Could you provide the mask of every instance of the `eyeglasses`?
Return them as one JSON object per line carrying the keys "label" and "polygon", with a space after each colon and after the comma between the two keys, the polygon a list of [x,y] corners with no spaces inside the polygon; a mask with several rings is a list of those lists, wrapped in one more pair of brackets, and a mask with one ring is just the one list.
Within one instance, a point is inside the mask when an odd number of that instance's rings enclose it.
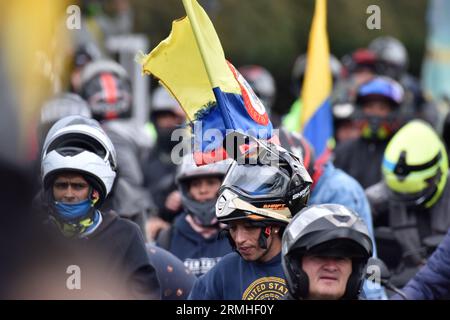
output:
{"label": "eyeglasses", "polygon": [[86,183],[82,182],[77,183],[79,182],[71,183],[73,182],[55,182],[53,186],[54,186],[55,189],[61,190],[65,190],[69,188],[69,186],[74,190],[75,190],[79,191],[87,188],[90,186]]}

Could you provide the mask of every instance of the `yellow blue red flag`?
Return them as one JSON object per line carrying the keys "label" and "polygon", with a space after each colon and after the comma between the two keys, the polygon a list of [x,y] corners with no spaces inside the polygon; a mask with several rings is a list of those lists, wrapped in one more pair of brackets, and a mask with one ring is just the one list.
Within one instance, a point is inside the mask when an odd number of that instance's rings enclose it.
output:
{"label": "yellow blue red flag", "polygon": [[309,38],[307,53],[307,62],[301,96],[302,104],[301,126],[304,136],[311,142],[314,147],[319,159],[329,153],[327,146],[328,141],[333,137],[333,125],[330,98],[332,90],[332,75],[330,67],[330,57],[326,21],[326,0],[316,0],[314,16],[312,22]]}
{"label": "yellow blue red flag", "polygon": [[[226,59],[219,39],[212,23],[206,13],[196,0],[182,0],[188,16],[173,22],[171,34],[141,60],[144,73],[151,74],[159,80],[179,102],[189,119],[194,125],[201,124],[203,134],[194,133],[194,151],[201,152],[202,160],[196,154],[196,163],[210,162],[205,157],[226,157],[222,144],[228,130],[240,130],[257,138],[268,139],[272,137],[272,126],[264,106],[248,84],[235,68]],[[214,139],[205,139],[211,129],[220,132],[222,139],[217,139],[217,135],[213,134]]]}

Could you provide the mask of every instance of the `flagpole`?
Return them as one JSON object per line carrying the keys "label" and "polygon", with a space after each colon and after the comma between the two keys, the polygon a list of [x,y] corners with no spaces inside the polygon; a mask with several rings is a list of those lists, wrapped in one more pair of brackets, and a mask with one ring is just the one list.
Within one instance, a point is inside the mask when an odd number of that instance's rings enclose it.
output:
{"label": "flagpole", "polygon": [[192,2],[197,0],[182,0],[185,9],[191,25],[194,35],[195,40],[196,38],[197,45],[199,49],[209,80],[211,84],[212,88],[219,87],[219,83],[216,82],[213,76],[212,67],[208,58],[207,57],[205,45],[199,39],[199,35],[202,33],[196,19],[194,18],[194,14],[192,6]]}

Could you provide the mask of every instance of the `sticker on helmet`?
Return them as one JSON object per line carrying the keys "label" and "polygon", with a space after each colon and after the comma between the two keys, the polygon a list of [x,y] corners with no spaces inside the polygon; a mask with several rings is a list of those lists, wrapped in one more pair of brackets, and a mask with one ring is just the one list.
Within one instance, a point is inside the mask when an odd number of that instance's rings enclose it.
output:
{"label": "sticker on helmet", "polygon": [[228,65],[230,68],[236,80],[238,81],[241,91],[245,107],[247,112],[254,121],[260,124],[266,126],[269,122],[269,118],[264,106],[261,101],[255,93],[251,87],[245,79],[236,69],[232,64],[227,61]]}

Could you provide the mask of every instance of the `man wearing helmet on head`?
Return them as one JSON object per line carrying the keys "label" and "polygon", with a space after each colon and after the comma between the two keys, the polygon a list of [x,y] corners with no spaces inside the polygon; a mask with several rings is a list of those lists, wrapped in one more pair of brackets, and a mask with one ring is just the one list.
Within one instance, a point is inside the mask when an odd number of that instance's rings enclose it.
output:
{"label": "man wearing helmet on head", "polygon": [[169,93],[164,87],[158,86],[154,91],[152,95],[152,102],[151,106],[150,119],[156,132],[156,140],[155,144],[143,161],[144,184],[148,189],[150,195],[154,200],[157,212],[148,219],[146,228],[149,240],[155,240],[160,230],[167,229],[175,217],[181,210],[181,197],[179,192],[176,187],[175,178],[177,167],[172,160],[171,154],[174,147],[180,141],[172,141],[172,133],[183,125],[185,121],[185,115],[179,104]]}
{"label": "man wearing helmet on head", "polygon": [[401,84],[405,90],[405,98],[402,104],[402,110],[404,114],[411,118],[419,118],[424,120],[435,126],[439,119],[437,107],[434,103],[426,100],[422,92],[421,86],[419,81],[407,72],[409,63],[409,59],[407,50],[401,41],[391,36],[382,36],[371,41],[367,47],[377,55],[378,74],[393,78]]}
{"label": "man wearing helmet on head", "polygon": [[[99,208],[110,192],[116,176],[116,152],[113,145],[97,121],[79,116],[70,116],[60,120],[51,128],[44,143],[42,154],[42,181],[44,189],[41,198],[43,218],[48,221],[50,227],[54,225],[59,232],[49,232],[53,235],[54,241],[49,248],[55,245],[65,252],[61,260],[57,259],[52,267],[57,274],[64,273],[68,265],[78,265],[83,272],[82,281],[84,290],[74,294],[90,298],[135,298],[156,299],[159,295],[159,286],[153,267],[149,264],[143,237],[136,225],[120,218],[113,212],[101,212]],[[70,295],[63,280],[60,293]],[[63,270],[56,269],[63,266]]]}
{"label": "man wearing helmet on head", "polygon": [[222,161],[198,167],[194,162],[193,155],[184,156],[178,170],[176,179],[181,195],[181,200],[184,212],[176,217],[173,226],[159,233],[156,243],[169,251],[182,260],[194,275],[199,276],[207,272],[225,255],[232,251],[227,239],[218,237],[221,226],[215,215],[215,206],[219,189],[225,175],[230,165],[230,161]]}
{"label": "man wearing helmet on head", "polygon": [[336,147],[334,153],[335,157],[334,162],[335,166],[345,171],[353,177],[365,188],[377,183],[381,177],[381,173],[380,166],[384,150],[390,138],[401,125],[401,121],[399,107],[403,100],[403,88],[395,81],[391,79],[383,77],[376,77],[364,83],[358,89],[356,100],[357,109],[355,113],[355,120],[361,131],[361,137],[355,140],[347,141]]}
{"label": "man wearing helmet on head", "polygon": [[129,219],[138,224],[145,233],[144,225],[148,214],[155,209],[153,202],[144,186],[144,178],[141,163],[143,159],[149,151],[151,144],[151,139],[144,127],[131,118],[133,107],[131,81],[125,69],[115,61],[102,59],[91,62],[84,67],[81,76],[81,93],[88,103],[91,109],[93,118],[100,122],[103,128],[110,138],[117,151],[118,179],[112,191],[111,201],[106,204],[109,208],[113,208],[118,214]]}
{"label": "man wearing helmet on head", "polygon": [[[369,203],[363,189],[356,180],[341,170],[336,168],[330,161],[323,163],[316,161],[314,149],[310,143],[300,134],[291,133],[283,129],[280,132],[280,141],[282,146],[302,158],[304,164],[313,180],[311,188],[311,196],[308,203],[311,205],[330,203],[343,205],[352,210],[360,217],[361,217],[368,227],[371,238],[374,240],[372,218]],[[375,289],[365,286],[363,291],[367,299],[384,299],[386,296],[383,290]],[[376,250],[374,246],[374,254],[376,257]]]}
{"label": "man wearing helmet on head", "polygon": [[279,299],[286,294],[287,290],[281,265],[281,237],[286,226],[292,217],[306,205],[309,195],[309,187],[311,183],[311,179],[302,164],[296,156],[279,147],[277,150],[279,163],[274,165],[260,163],[256,164],[242,164],[234,163],[228,172],[222,185],[216,207],[216,215],[219,221],[227,224],[227,235],[232,246],[236,252],[231,253],[222,258],[210,271],[196,281],[188,299],[197,300],[207,299],[218,300],[270,300]]}
{"label": "man wearing helmet on head", "polygon": [[[382,163],[383,181],[366,190],[370,202],[372,206],[375,223],[387,227],[393,237],[386,246],[388,250],[396,247],[398,252],[383,251],[383,247],[379,246],[379,253],[383,260],[392,261],[389,266],[396,269],[392,280],[395,285],[404,285],[415,273],[429,255],[442,240],[450,226],[450,187],[448,183],[448,162],[446,149],[433,129],[426,123],[420,120],[414,120],[400,129],[387,146]],[[386,259],[383,255],[389,255]]]}
{"label": "man wearing helmet on head", "polygon": [[372,242],[366,225],[356,214],[349,209],[341,205],[329,204],[309,206],[296,215],[286,229],[282,241],[282,263],[289,292],[288,299],[314,299],[323,300],[358,299],[366,273],[366,265],[372,254]]}
{"label": "man wearing helmet on head", "polygon": [[36,160],[34,161],[36,174],[36,179],[39,180],[37,184],[40,188],[40,171],[41,159],[39,159],[39,154],[41,153],[45,139],[51,127],[59,120],[65,117],[75,115],[79,115],[90,119],[92,115],[89,105],[79,95],[67,92],[56,95],[45,101],[41,109],[39,122],[37,126],[38,148],[36,155]]}

